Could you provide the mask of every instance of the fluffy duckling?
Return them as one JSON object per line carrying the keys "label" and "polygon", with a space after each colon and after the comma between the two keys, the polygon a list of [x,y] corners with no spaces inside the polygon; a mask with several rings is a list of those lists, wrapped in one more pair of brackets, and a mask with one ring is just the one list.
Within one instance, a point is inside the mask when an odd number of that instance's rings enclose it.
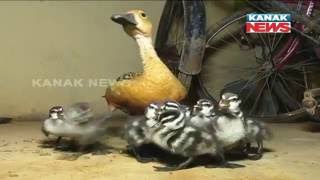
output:
{"label": "fluffy duckling", "polygon": [[243,112],[241,111],[240,106],[241,102],[242,102],[238,95],[230,92],[225,92],[227,93],[222,94],[219,103],[219,109],[225,111],[225,112],[230,114],[236,117],[238,117],[244,120]]}
{"label": "fluffy duckling", "polygon": [[244,141],[246,147],[244,152],[246,152],[246,154],[251,147],[251,144],[255,142],[257,145],[257,150],[254,155],[248,156],[248,158],[252,160],[257,160],[262,158],[263,156],[263,141],[266,140],[270,140],[273,136],[269,128],[263,123],[253,119],[248,119],[244,122],[246,122],[246,133],[247,135],[245,140]]}
{"label": "fluffy duckling", "polygon": [[[42,129],[45,134],[68,138],[78,143],[81,148],[95,143],[100,141],[106,131],[106,127],[105,125],[106,119],[111,115],[100,117],[95,117],[92,112],[90,108],[88,103],[76,103],[67,108],[61,113],[57,116],[55,112],[50,113],[51,118],[44,120],[43,124]],[[53,110],[57,108],[52,108]]]}
{"label": "fluffy duckling", "polygon": [[215,112],[214,109],[214,104],[209,100],[205,99],[201,99],[197,101],[193,108],[192,116],[190,120],[190,123],[194,124],[193,125],[206,130],[209,131],[210,131],[213,129],[214,119],[217,117]]}
{"label": "fluffy duckling", "polygon": [[253,119],[245,118],[243,113],[240,108],[241,101],[237,95],[233,93],[224,93],[219,103],[219,107],[228,113],[229,113],[233,116],[241,119],[244,125],[243,127],[239,122],[239,125],[237,129],[241,130],[244,126],[245,132],[245,135],[243,139],[242,138],[242,143],[245,147],[244,152],[247,153],[251,146],[251,143],[256,142],[258,147],[256,154],[252,156],[248,156],[249,159],[256,160],[261,159],[263,155],[263,140],[267,140],[272,138],[272,133],[264,123],[258,121]]}
{"label": "fluffy duckling", "polygon": [[179,101],[185,98],[187,91],[185,87],[181,83],[161,60],[157,54],[152,43],[152,25],[148,17],[144,11],[140,10],[131,10],[124,14],[114,15],[110,18],[115,22],[122,25],[126,33],[136,41],[138,45],[143,66],[143,72],[139,73],[131,73],[124,78],[120,78],[114,83],[108,87],[104,96],[108,103],[111,111],[117,108],[132,114],[142,114],[148,105],[153,102],[159,102],[168,100]]}
{"label": "fluffy duckling", "polygon": [[226,93],[222,94],[221,99],[219,102],[219,108],[223,110],[224,112],[223,114],[218,116],[215,120],[214,122],[215,122],[214,128],[216,129],[216,134],[218,138],[221,142],[223,142],[225,150],[226,149],[230,149],[239,144],[246,136],[246,129],[243,114],[240,108],[241,101],[238,96],[237,94],[231,93]]}
{"label": "fluffy duckling", "polygon": [[173,154],[180,155],[187,158],[185,161],[175,166],[155,167],[157,171],[165,171],[178,170],[186,168],[194,161],[196,157],[202,155],[206,155],[217,156],[221,158],[222,162],[222,166],[227,167],[233,167],[225,161],[224,155],[222,151],[222,146],[213,132],[209,132],[192,125],[193,124],[188,123],[189,119],[186,111],[184,106],[180,107],[178,103],[169,102],[171,103],[165,103],[164,106],[168,105],[168,107],[163,107],[164,110],[160,112],[158,119],[160,125],[154,131],[152,135],[151,141],[163,149]]}
{"label": "fluffy duckling", "polygon": [[[52,134],[45,129],[48,129],[44,127],[45,123],[44,122],[48,122],[49,121],[57,123],[55,124],[59,124],[63,123],[64,120],[63,115],[63,107],[61,106],[55,106],[49,109],[49,115],[48,119],[44,120],[44,121],[42,125],[42,129],[41,129],[44,135],[48,137],[49,136],[54,136],[54,134]],[[56,142],[56,146],[58,146],[60,141],[61,141],[62,137],[60,136],[58,136]]]}
{"label": "fluffy duckling", "polygon": [[228,150],[237,145],[246,137],[246,133],[245,124],[239,107],[237,106],[241,103],[235,94],[223,94],[221,99],[219,103],[220,108],[224,108],[227,109],[223,112],[215,112],[214,108],[214,104],[209,100],[205,99],[201,99],[197,101],[197,102],[194,106],[193,114],[190,120],[190,123],[195,126],[209,132],[213,132],[221,143],[224,149]]}
{"label": "fluffy duckling", "polygon": [[126,124],[125,129],[125,138],[128,144],[128,149],[132,151],[138,161],[143,163],[153,161],[154,159],[155,158],[150,158],[142,157],[140,154],[140,148],[142,145],[151,143],[151,136],[153,131],[158,125],[158,119],[157,121],[159,111],[161,110],[159,105],[152,103],[146,108],[144,116],[139,116],[132,119]]}

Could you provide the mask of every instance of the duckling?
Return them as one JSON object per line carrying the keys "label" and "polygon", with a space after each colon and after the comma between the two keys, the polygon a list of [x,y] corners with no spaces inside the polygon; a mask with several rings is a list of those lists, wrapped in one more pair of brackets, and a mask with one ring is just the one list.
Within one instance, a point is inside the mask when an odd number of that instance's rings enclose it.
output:
{"label": "duckling", "polygon": [[219,108],[225,112],[223,114],[218,116],[214,121],[214,125],[218,139],[222,142],[223,142],[225,150],[226,149],[230,149],[239,144],[246,136],[246,129],[243,114],[240,108],[241,101],[238,96],[237,94],[231,93],[226,93],[222,94],[221,99],[219,102]]}
{"label": "duckling", "polygon": [[[179,115],[183,115],[184,119],[183,121],[174,121],[171,123],[167,123],[166,125],[167,127],[172,129],[173,130],[178,129],[185,125],[186,121],[187,123],[189,118],[190,118],[191,112],[189,108],[185,105],[183,105],[175,101],[166,101],[161,107],[161,111],[159,112],[165,112],[163,113],[169,112],[170,115],[170,112],[175,112],[179,111],[182,113]],[[165,118],[173,118],[169,116]],[[174,114],[171,115],[174,116]],[[177,123],[179,124],[176,124]]]}
{"label": "duckling", "polygon": [[244,153],[249,153],[247,152],[251,147],[251,143],[255,142],[257,145],[257,150],[254,155],[250,156],[248,154],[248,158],[252,160],[257,160],[262,158],[263,156],[263,141],[265,140],[269,140],[273,137],[272,133],[268,127],[263,123],[253,119],[246,119],[246,134],[247,134],[246,138],[243,142],[245,145]]}
{"label": "duckling", "polygon": [[[55,123],[59,124],[63,123],[64,119],[63,121],[63,107],[61,106],[55,106],[49,109],[49,118],[45,120],[44,121],[42,125],[42,129],[41,129],[44,135],[48,137],[49,136],[54,135],[47,131],[44,125],[44,122],[47,121],[47,122],[50,121],[57,122]],[[62,138],[61,136],[58,136],[55,144],[57,145],[55,146],[58,146]]]}
{"label": "duckling", "polygon": [[[251,145],[252,142],[256,142],[258,147],[257,150],[256,154],[252,156],[248,156],[249,159],[256,160],[261,159],[263,155],[263,140],[267,140],[272,138],[272,134],[271,132],[264,123],[258,121],[250,118],[245,118],[243,113],[240,108],[241,101],[237,95],[233,93],[227,93],[223,94],[221,99],[219,102],[219,107],[227,112],[232,114],[234,116],[241,119],[243,121],[245,130],[245,135],[243,139],[242,140],[242,145],[245,146],[244,152],[247,153],[248,149],[250,149]],[[242,125],[239,125],[238,129],[242,129]]]}
{"label": "duckling", "polygon": [[146,108],[144,116],[139,116],[132,119],[131,120],[131,121],[126,124],[125,129],[125,138],[128,144],[128,145],[127,149],[131,150],[135,156],[138,161],[144,163],[149,162],[154,160],[154,158],[146,158],[141,156],[139,152],[141,146],[147,144],[151,143],[151,135],[153,131],[152,130],[156,128],[158,124],[157,123],[158,113],[160,110],[160,106],[154,103],[152,103]]}
{"label": "duckling", "polygon": [[[111,116],[109,115],[101,117],[95,117],[92,112],[90,108],[88,103],[76,103],[65,109],[62,117],[56,118],[56,115],[51,113],[55,118],[49,118],[44,120],[42,128],[43,132],[59,137],[63,137],[68,138],[77,142],[80,147],[82,148],[100,141],[106,131],[105,123],[107,118]],[[62,116],[62,113],[58,115]]]}
{"label": "duckling", "polygon": [[159,102],[169,100],[180,101],[185,98],[187,91],[185,87],[181,83],[161,60],[157,54],[152,43],[152,25],[148,17],[144,11],[140,10],[131,10],[124,14],[114,15],[110,18],[115,22],[122,25],[126,33],[136,41],[138,45],[143,66],[143,72],[139,73],[133,73],[125,78],[119,78],[119,81],[115,82],[108,87],[104,96],[109,106],[110,110],[120,109],[129,113],[130,114],[142,114],[148,105],[153,102]]}
{"label": "duckling", "polygon": [[161,111],[176,110],[182,110],[185,114],[187,119],[188,118],[191,116],[191,111],[189,107],[185,105],[179,103],[175,101],[166,101],[161,107]]}
{"label": "duckling", "polygon": [[217,111],[217,113],[214,109],[214,105],[211,101],[206,99],[202,99],[198,100],[193,109],[193,114],[190,120],[191,124],[209,132],[213,132],[216,136],[218,140],[222,143],[224,149],[228,150],[240,143],[246,135],[245,130],[245,124],[242,115],[243,114],[238,107],[241,103],[235,94],[223,94],[221,99],[219,103],[220,108],[228,109],[223,112]]}
{"label": "duckling", "polygon": [[[217,156],[221,158],[222,167],[235,167],[227,162],[224,157],[223,149],[222,145],[213,132],[205,131],[187,122],[190,120],[187,117],[188,112],[186,111],[184,106],[180,107],[178,103],[171,102],[169,103],[165,103],[162,111],[160,111],[158,118],[160,125],[153,132],[151,138],[151,142],[157,145],[163,149],[173,154],[180,155],[187,158],[185,161],[175,166],[155,167],[157,171],[165,171],[178,170],[186,168],[194,161],[196,157],[201,155],[205,155]],[[164,106],[168,105],[168,107]]]}
{"label": "duckling", "polygon": [[241,102],[242,102],[238,95],[230,92],[225,92],[227,93],[222,94],[219,102],[219,106],[220,110],[222,110],[234,116],[242,119],[243,121],[244,119],[243,112],[241,111],[240,106]]}
{"label": "duckling", "polygon": [[201,99],[197,101],[193,108],[192,116],[190,119],[190,123],[200,128],[204,129],[208,131],[212,131],[213,127],[214,119],[217,117],[215,112],[213,103],[209,100],[205,99]]}

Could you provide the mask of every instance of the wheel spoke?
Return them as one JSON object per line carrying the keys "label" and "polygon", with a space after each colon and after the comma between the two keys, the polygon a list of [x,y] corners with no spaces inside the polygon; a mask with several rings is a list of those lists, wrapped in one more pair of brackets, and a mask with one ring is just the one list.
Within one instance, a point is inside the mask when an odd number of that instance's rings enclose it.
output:
{"label": "wheel spoke", "polygon": [[284,35],[285,34],[280,34],[280,37],[278,39],[271,52],[274,53],[275,51],[278,47],[278,46],[280,43]]}
{"label": "wheel spoke", "polygon": [[271,87],[267,81],[267,85],[270,96],[270,99],[272,106],[271,106],[273,110],[272,114],[275,115],[277,113],[278,109],[279,108],[275,108],[278,107],[278,104],[275,104],[274,99],[273,95],[272,97],[273,88],[272,90],[277,74],[278,73],[275,73],[273,79],[271,83]]}
{"label": "wheel spoke", "polygon": [[268,79],[269,78],[265,78],[264,85],[263,83],[262,89],[261,87],[257,97],[256,98],[254,103],[250,111],[249,110],[249,114],[252,114],[253,110],[257,108],[256,107],[258,103],[260,100],[260,98],[267,83]]}

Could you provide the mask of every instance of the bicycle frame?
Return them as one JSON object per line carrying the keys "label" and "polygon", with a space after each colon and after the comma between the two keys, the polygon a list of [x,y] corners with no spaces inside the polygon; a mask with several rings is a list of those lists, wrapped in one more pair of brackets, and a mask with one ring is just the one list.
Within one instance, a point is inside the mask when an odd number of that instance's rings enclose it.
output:
{"label": "bicycle frame", "polygon": [[[300,36],[290,36],[288,40],[285,44],[283,48],[274,56],[273,61],[276,70],[282,70],[286,64],[287,64],[293,59],[292,57],[294,56],[298,49],[301,45],[301,40],[302,40]],[[315,4],[314,0],[308,0],[307,2],[306,0],[307,8],[305,15],[308,17],[310,17],[314,9],[315,5]],[[300,23],[295,23],[293,26],[293,28],[299,31],[303,32],[305,29],[305,25],[304,25]]]}
{"label": "bicycle frame", "polygon": [[[187,75],[195,75],[200,73],[201,69],[203,56],[204,56],[206,39],[206,17],[205,8],[204,4],[202,0],[195,1],[183,0],[179,1],[175,1],[167,0],[164,9],[167,11],[163,13],[158,26],[163,28],[158,31],[155,46],[157,50],[160,55],[163,53],[161,48],[165,44],[164,40],[168,38],[169,28],[172,23],[172,19],[168,20],[168,16],[172,16],[177,15],[184,17],[184,36],[183,49],[182,47],[183,54],[180,58],[179,62],[177,63],[179,71]],[[182,14],[179,14],[181,10]],[[175,11],[172,10],[175,9]],[[168,54],[168,52],[165,53]]]}

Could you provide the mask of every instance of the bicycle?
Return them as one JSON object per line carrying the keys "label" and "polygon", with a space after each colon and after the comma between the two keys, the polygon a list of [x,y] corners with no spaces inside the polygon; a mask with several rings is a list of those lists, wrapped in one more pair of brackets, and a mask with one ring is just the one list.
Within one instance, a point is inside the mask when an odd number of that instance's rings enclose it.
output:
{"label": "bicycle", "polygon": [[[241,10],[222,20],[215,26],[206,29],[206,4],[211,1],[183,1],[167,1],[165,5],[158,29],[155,46],[160,56],[167,61],[165,62],[177,75],[197,98],[209,98],[216,104],[221,92],[228,91],[238,93],[243,101],[243,109],[249,117],[256,118],[263,121],[284,122],[294,122],[309,114],[314,115],[320,110],[316,96],[320,96],[320,89],[312,89],[316,82],[315,78],[320,71],[320,56],[319,25],[312,18],[320,3],[314,0],[278,1],[247,1],[248,8]],[[269,12],[292,13],[292,34],[274,34],[268,33],[264,34],[244,33],[246,13],[267,13]],[[238,57],[246,57],[246,61],[237,61]],[[208,72],[214,73],[214,78],[208,78]],[[210,70],[215,66],[215,71]]]}

